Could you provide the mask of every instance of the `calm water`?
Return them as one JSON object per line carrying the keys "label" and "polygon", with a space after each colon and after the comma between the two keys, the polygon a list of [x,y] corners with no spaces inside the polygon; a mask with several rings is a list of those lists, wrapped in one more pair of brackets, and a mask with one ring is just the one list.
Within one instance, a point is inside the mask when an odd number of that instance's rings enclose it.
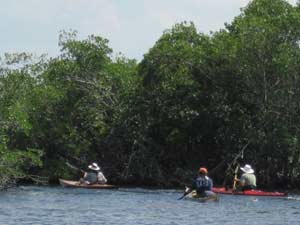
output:
{"label": "calm water", "polygon": [[153,190],[139,189],[101,190],[73,189],[58,187],[44,187],[22,186],[15,189],[0,193],[0,225],[33,225],[94,224],[130,225],[155,224],[162,224],[166,225],[185,224],[238,225],[267,225],[300,224],[300,196],[293,196],[288,199],[281,199],[261,197],[258,198],[241,196],[224,196],[222,195],[219,202],[210,202],[202,203],[186,200],[177,200],[183,193],[175,190]]}

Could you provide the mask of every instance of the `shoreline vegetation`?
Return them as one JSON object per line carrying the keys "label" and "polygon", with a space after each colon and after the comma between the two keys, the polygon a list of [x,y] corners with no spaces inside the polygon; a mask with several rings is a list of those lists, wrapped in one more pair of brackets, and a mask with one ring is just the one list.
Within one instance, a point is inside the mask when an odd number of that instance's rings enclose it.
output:
{"label": "shoreline vegetation", "polygon": [[0,187],[5,188],[20,182],[42,184],[55,183],[60,178],[75,180],[81,176],[80,172],[68,167],[67,163],[84,170],[92,162],[98,162],[111,184],[121,185],[168,187],[183,187],[191,181],[200,165],[207,167],[215,185],[232,185],[235,164],[251,164],[256,172],[259,188],[290,190],[300,188],[300,5],[293,6],[283,0],[252,0],[224,29],[208,34],[199,33],[192,22],[182,22],[165,31],[140,62],[121,55],[114,56],[108,40],[99,36],[91,35],[86,39],[78,40],[76,31],[62,31],[59,36],[60,56],[53,58],[26,53],[4,54],[0,59]]}

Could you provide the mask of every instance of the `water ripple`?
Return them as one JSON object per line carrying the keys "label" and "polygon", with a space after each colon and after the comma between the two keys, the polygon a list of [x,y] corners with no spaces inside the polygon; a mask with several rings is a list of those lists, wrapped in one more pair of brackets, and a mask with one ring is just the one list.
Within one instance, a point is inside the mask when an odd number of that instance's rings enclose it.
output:
{"label": "water ripple", "polygon": [[[87,224],[91,225],[95,224],[132,225],[182,225],[206,224],[213,225],[228,225],[236,224],[251,225],[255,224],[274,225],[296,224],[300,221],[299,204],[297,201],[286,201],[286,199],[268,198],[257,198],[241,196],[221,196],[220,201],[216,203],[214,202],[201,203],[193,201],[177,200],[182,194],[182,191],[174,190],[159,190],[136,188],[123,188],[116,190],[103,190],[73,189],[58,187],[47,187],[23,186],[21,187],[0,193],[0,225],[52,225]],[[300,196],[292,196],[296,199]]]}

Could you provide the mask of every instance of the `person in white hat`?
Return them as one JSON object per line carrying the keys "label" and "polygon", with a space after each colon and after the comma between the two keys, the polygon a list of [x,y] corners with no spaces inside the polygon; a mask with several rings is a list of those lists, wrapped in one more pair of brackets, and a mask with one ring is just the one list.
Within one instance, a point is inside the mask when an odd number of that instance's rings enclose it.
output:
{"label": "person in white hat", "polygon": [[101,171],[101,169],[98,165],[97,163],[92,163],[92,164],[88,166],[89,171],[84,173],[83,180],[84,183],[87,184],[94,184],[98,183],[103,184],[107,182],[107,180],[104,175]]}
{"label": "person in white hat", "polygon": [[244,165],[246,166],[240,168],[243,172],[243,173],[240,178],[241,179],[235,179],[240,185],[242,191],[254,189],[256,189],[256,176],[255,176],[253,168],[248,164]]}

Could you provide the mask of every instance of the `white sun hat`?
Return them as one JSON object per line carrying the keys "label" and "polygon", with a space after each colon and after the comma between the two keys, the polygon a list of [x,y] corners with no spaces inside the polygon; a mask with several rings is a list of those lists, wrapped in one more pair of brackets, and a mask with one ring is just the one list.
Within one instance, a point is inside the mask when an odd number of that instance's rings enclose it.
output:
{"label": "white sun hat", "polygon": [[92,164],[88,166],[88,168],[93,170],[98,171],[100,170],[100,168],[97,163],[92,163]]}
{"label": "white sun hat", "polygon": [[254,171],[250,165],[246,164],[245,166],[240,168],[243,172],[250,174],[254,173]]}

